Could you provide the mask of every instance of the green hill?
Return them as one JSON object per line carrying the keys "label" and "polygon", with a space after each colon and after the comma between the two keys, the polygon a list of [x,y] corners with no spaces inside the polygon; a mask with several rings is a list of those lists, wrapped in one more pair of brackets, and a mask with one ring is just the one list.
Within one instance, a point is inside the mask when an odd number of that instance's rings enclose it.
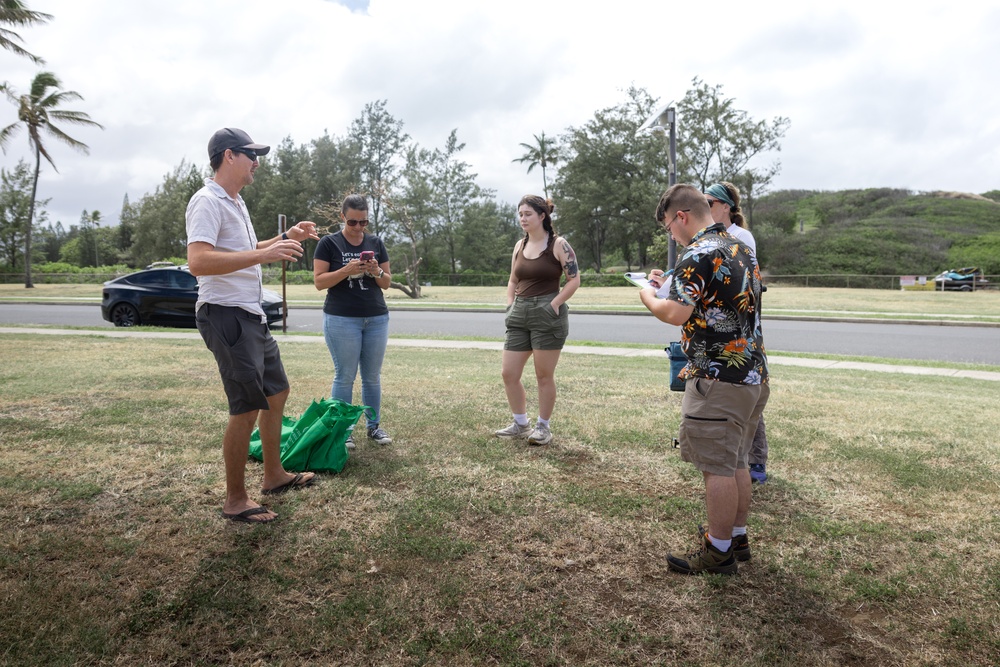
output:
{"label": "green hill", "polygon": [[896,189],[868,189],[831,192],[797,190],[775,192],[762,197],[754,204],[752,229],[757,239],[759,259],[763,268],[771,275],[827,274],[832,273],[933,276],[946,269],[964,266],[978,266],[988,275],[1000,274],[1000,204],[993,198],[998,192],[990,192],[985,196],[943,192],[919,193]]}

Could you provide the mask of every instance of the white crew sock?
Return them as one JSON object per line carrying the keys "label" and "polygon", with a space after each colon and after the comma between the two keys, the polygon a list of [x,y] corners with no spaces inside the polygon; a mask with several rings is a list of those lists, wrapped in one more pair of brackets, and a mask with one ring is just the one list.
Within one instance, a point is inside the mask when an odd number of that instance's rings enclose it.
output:
{"label": "white crew sock", "polygon": [[708,537],[713,546],[721,552],[724,553],[730,550],[732,542],[732,539],[726,540],[722,540],[714,537],[709,534]]}

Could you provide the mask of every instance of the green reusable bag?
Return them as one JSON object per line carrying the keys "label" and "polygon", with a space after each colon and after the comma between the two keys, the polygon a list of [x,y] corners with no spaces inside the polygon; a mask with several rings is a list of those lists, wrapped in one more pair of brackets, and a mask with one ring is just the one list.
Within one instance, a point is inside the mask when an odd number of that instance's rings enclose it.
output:
{"label": "green reusable bag", "polygon": [[[345,444],[348,436],[357,422],[369,406],[356,406],[336,399],[328,398],[313,402],[298,419],[283,417],[280,449],[282,466],[288,471],[340,472],[346,463],[348,454]],[[263,460],[259,429],[255,429],[251,435],[249,456],[259,461]]]}

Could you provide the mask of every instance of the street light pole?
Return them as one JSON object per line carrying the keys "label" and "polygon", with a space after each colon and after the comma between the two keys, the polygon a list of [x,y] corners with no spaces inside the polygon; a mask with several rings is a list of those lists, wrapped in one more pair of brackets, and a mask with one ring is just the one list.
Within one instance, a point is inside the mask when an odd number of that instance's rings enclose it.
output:
{"label": "street light pole", "polygon": [[[668,187],[676,184],[676,110],[672,101],[659,109],[644,122],[637,131],[636,135],[648,131],[664,133],[667,145],[668,159]],[[676,260],[676,243],[668,231],[668,270],[673,270]]]}
{"label": "street light pole", "polygon": [[[674,107],[671,106],[666,109],[667,123],[669,128],[668,147],[669,158],[668,173],[668,186],[672,186],[676,184],[677,177],[676,170],[676,112]],[[668,270],[673,270],[676,262],[676,243],[672,235],[668,233]]]}

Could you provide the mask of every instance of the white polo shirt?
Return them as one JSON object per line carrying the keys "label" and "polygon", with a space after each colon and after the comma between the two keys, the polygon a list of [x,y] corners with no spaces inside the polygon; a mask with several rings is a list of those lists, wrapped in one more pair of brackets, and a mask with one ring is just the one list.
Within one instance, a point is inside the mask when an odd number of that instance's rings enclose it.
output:
{"label": "white polo shirt", "polygon": [[[216,250],[234,252],[256,249],[258,242],[242,196],[231,198],[221,186],[210,178],[205,180],[205,186],[193,195],[186,210],[186,223],[187,243],[202,242],[211,244]],[[261,305],[262,297],[262,277],[261,268],[258,264],[228,274],[199,276],[199,291],[196,310],[204,303],[239,307],[261,316],[262,322],[267,322]]]}

